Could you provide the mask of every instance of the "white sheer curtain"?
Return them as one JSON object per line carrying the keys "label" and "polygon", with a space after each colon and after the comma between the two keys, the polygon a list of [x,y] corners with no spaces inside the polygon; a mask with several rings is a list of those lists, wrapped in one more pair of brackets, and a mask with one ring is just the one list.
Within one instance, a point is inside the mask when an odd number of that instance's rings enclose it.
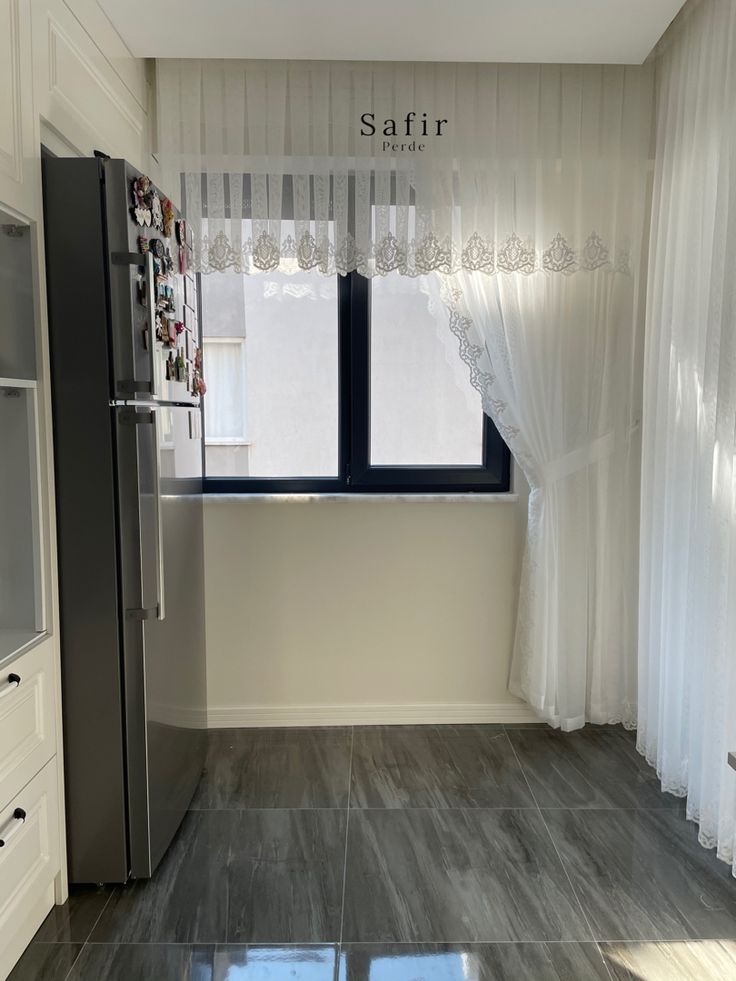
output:
{"label": "white sheer curtain", "polygon": [[639,675],[640,701],[638,746],[660,775],[664,789],[687,797],[687,815],[700,823],[700,841],[733,864],[736,827],[736,774],[727,766],[727,753],[736,749],[736,242],[736,7],[732,0],[701,0],[674,25],[658,64],[659,110],[645,366],[643,449]]}
{"label": "white sheer curtain", "polygon": [[[184,209],[195,235],[195,269],[252,272],[274,268],[417,276],[436,271],[449,277],[446,297],[463,359],[484,403],[524,470],[533,489],[511,687],[552,724],[571,729],[590,721],[635,723],[635,632],[638,471],[637,431],[640,387],[640,287],[651,135],[653,76],[649,66],[431,65],[165,61],[157,63],[160,160],[171,178],[182,176]],[[385,149],[380,135],[361,136],[363,114],[402,122],[409,112],[448,121],[443,135],[427,139],[425,151]]]}
{"label": "white sheer curtain", "polygon": [[[636,724],[636,575],[638,536],[640,366],[641,326],[639,277],[602,269],[585,277],[526,277],[516,274],[491,279],[472,273],[458,273],[445,296],[451,310],[451,324],[488,412],[506,440],[531,485],[529,516],[510,688],[552,725],[571,730],[590,722]],[[639,198],[642,231],[646,215],[642,181],[630,191]]]}
{"label": "white sheer curtain", "polygon": [[461,268],[489,273],[590,271],[603,267],[629,269],[635,236],[631,203],[625,192],[630,177],[621,160],[638,161],[649,121],[651,74],[642,67],[165,60],[157,62],[159,154],[169,184],[182,187],[183,209],[194,234],[194,267],[203,272],[314,269],[326,274],[358,270],[364,275],[450,273]]}

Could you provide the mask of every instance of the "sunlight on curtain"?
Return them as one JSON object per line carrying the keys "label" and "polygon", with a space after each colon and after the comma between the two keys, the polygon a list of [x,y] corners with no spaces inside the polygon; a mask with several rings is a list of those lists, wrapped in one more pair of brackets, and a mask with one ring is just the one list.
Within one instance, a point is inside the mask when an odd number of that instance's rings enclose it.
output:
{"label": "sunlight on curtain", "polygon": [[[524,699],[550,724],[570,731],[590,722],[636,724],[636,615],[639,467],[638,421],[640,409],[641,292],[637,278],[602,269],[584,278],[507,276],[490,278],[467,272],[447,280],[445,298],[451,312],[451,325],[485,406],[527,477],[531,491],[510,690]],[[640,235],[647,215],[642,203]]]}
{"label": "sunlight on curtain", "polygon": [[691,6],[672,33],[658,66],[660,92],[645,365],[643,450],[639,673],[640,705],[638,747],[659,772],[664,789],[687,798],[687,815],[700,823],[700,841],[733,864],[736,829],[736,774],[727,766],[727,753],[736,749],[736,303],[736,6],[729,0],[710,0]]}

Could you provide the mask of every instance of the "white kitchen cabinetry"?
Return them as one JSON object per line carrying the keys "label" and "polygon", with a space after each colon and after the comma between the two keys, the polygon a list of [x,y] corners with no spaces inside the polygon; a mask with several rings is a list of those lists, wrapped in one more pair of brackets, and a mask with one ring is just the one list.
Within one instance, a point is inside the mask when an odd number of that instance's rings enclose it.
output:
{"label": "white kitchen cabinetry", "polygon": [[155,178],[158,164],[151,156],[148,107],[150,96],[149,67],[131,54],[95,0],[0,0],[0,510],[3,520],[0,530],[0,840],[7,842],[0,847],[0,981],[6,978],[53,904],[67,899],[66,879],[59,645],[53,467],[40,148],[43,140],[56,155],[90,155],[94,149],[126,159]]}

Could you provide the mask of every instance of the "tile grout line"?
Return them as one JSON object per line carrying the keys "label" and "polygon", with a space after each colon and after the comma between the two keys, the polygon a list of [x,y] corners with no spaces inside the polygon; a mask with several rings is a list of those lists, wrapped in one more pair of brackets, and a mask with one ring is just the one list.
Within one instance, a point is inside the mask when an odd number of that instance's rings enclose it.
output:
{"label": "tile grout line", "polygon": [[350,757],[349,764],[347,796],[345,841],[343,871],[343,875],[341,905],[340,926],[335,969],[335,981],[337,981],[337,973],[339,969],[339,965],[343,939],[343,934],[347,875],[348,841],[351,806],[352,774],[354,747],[354,727],[351,727]]}
{"label": "tile grout line", "polygon": [[606,962],[601,949],[583,905],[552,835],[549,826],[539,805],[515,746],[506,732],[515,758],[520,769],[544,826],[561,867],[570,886],[573,895],[589,931],[591,939],[595,944],[607,975],[613,981],[613,977]]}
{"label": "tile grout line", "polygon": [[99,923],[112,897],[115,888],[111,889],[103,906],[91,927],[77,954],[69,968],[69,970],[64,977],[63,981],[67,981],[71,976],[75,966],[79,961],[85,949],[89,944],[91,936]]}

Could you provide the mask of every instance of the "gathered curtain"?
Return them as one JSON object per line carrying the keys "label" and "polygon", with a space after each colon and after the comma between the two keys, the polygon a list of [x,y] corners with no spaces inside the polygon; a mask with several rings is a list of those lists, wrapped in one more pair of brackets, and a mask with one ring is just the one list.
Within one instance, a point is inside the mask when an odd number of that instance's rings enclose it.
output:
{"label": "gathered curtain", "polygon": [[485,406],[524,472],[530,485],[529,511],[510,688],[551,725],[572,731],[588,722],[636,725],[636,654],[639,455],[642,316],[640,278],[606,269],[582,278],[505,276],[490,279],[463,272],[444,287],[452,324]]}
{"label": "gathered curtain", "polygon": [[658,117],[644,381],[639,652],[639,749],[657,769],[664,789],[687,798],[687,816],[699,823],[700,841],[732,865],[736,858],[736,776],[726,759],[736,747],[736,280],[736,8],[730,0],[704,0],[689,6],[671,29],[658,62]]}
{"label": "gathered curtain", "polygon": [[202,272],[313,269],[325,274],[359,272],[364,275],[452,273],[462,269],[490,274],[591,272],[601,268],[631,271],[639,244],[639,197],[629,193],[649,137],[651,75],[647,68],[614,66],[500,65],[301,62],[164,59],[157,62],[159,154],[168,184],[181,186],[182,209],[193,231],[195,268]]}

